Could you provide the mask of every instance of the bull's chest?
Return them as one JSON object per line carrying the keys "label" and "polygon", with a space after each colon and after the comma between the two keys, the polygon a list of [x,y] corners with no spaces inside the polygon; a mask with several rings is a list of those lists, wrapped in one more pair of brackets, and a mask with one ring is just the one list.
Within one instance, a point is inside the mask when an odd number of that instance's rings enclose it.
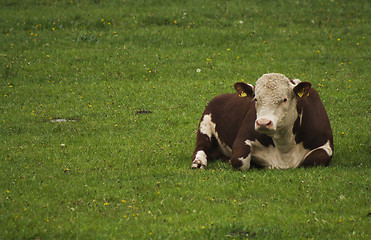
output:
{"label": "bull's chest", "polygon": [[258,141],[251,141],[247,140],[246,143],[251,146],[251,161],[259,165],[269,168],[274,169],[272,168],[282,169],[295,168],[299,166],[302,162],[305,156],[310,150],[304,148],[302,143],[289,145],[284,147],[279,148],[272,145],[270,145],[267,147],[263,145]]}

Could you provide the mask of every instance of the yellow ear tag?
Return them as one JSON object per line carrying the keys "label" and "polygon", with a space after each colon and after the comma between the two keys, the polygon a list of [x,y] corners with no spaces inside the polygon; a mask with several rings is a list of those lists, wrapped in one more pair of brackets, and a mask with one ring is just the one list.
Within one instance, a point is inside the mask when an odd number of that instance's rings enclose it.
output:
{"label": "yellow ear tag", "polygon": [[243,90],[239,96],[242,97],[247,97],[247,95]]}
{"label": "yellow ear tag", "polygon": [[304,88],[302,88],[298,93],[297,91],[297,95],[301,98],[304,94]]}

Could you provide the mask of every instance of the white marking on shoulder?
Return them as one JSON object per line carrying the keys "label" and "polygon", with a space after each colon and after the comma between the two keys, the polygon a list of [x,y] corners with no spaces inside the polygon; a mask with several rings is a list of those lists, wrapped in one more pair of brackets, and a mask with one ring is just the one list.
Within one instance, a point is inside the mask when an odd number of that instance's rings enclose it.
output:
{"label": "white marking on shoulder", "polygon": [[230,157],[232,154],[232,149],[226,144],[221,141],[216,130],[216,124],[212,121],[212,117],[211,114],[205,114],[200,124],[199,129],[201,133],[207,135],[211,141],[211,137],[214,136],[216,139],[219,145],[219,147],[222,152],[225,156]]}
{"label": "white marking on shoulder", "polygon": [[205,114],[200,124],[199,128],[201,133],[205,134],[206,135],[211,139],[211,137],[215,132],[215,130],[216,124],[212,122],[211,115],[212,114],[207,114],[206,116]]}
{"label": "white marking on shoulder", "polygon": [[305,156],[304,159],[308,156],[313,152],[320,149],[324,150],[328,155],[328,156],[332,156],[333,152],[330,146],[330,141],[328,140],[325,144],[308,152]]}

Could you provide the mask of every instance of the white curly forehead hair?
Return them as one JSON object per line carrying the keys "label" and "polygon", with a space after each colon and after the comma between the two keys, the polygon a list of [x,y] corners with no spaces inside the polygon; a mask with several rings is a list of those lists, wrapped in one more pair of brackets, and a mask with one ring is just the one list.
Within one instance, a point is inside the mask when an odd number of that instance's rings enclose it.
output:
{"label": "white curly forehead hair", "polygon": [[273,101],[273,102],[281,100],[286,97],[288,97],[289,92],[292,88],[293,84],[291,83],[289,78],[282,74],[274,73],[268,73],[270,74],[265,74],[257,80],[255,88],[255,97],[258,98],[265,99],[269,98],[269,101]]}

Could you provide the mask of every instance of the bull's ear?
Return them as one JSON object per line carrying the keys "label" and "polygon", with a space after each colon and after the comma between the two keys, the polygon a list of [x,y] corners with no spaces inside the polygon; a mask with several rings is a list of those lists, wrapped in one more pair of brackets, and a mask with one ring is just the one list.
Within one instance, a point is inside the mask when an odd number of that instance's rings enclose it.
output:
{"label": "bull's ear", "polygon": [[296,96],[300,98],[305,97],[309,95],[309,91],[311,87],[311,83],[307,82],[301,82],[297,84],[293,89],[293,90],[296,95]]}
{"label": "bull's ear", "polygon": [[240,97],[245,97],[249,96],[252,97],[254,93],[254,87],[253,85],[242,82],[238,82],[234,84],[234,87],[239,94]]}

